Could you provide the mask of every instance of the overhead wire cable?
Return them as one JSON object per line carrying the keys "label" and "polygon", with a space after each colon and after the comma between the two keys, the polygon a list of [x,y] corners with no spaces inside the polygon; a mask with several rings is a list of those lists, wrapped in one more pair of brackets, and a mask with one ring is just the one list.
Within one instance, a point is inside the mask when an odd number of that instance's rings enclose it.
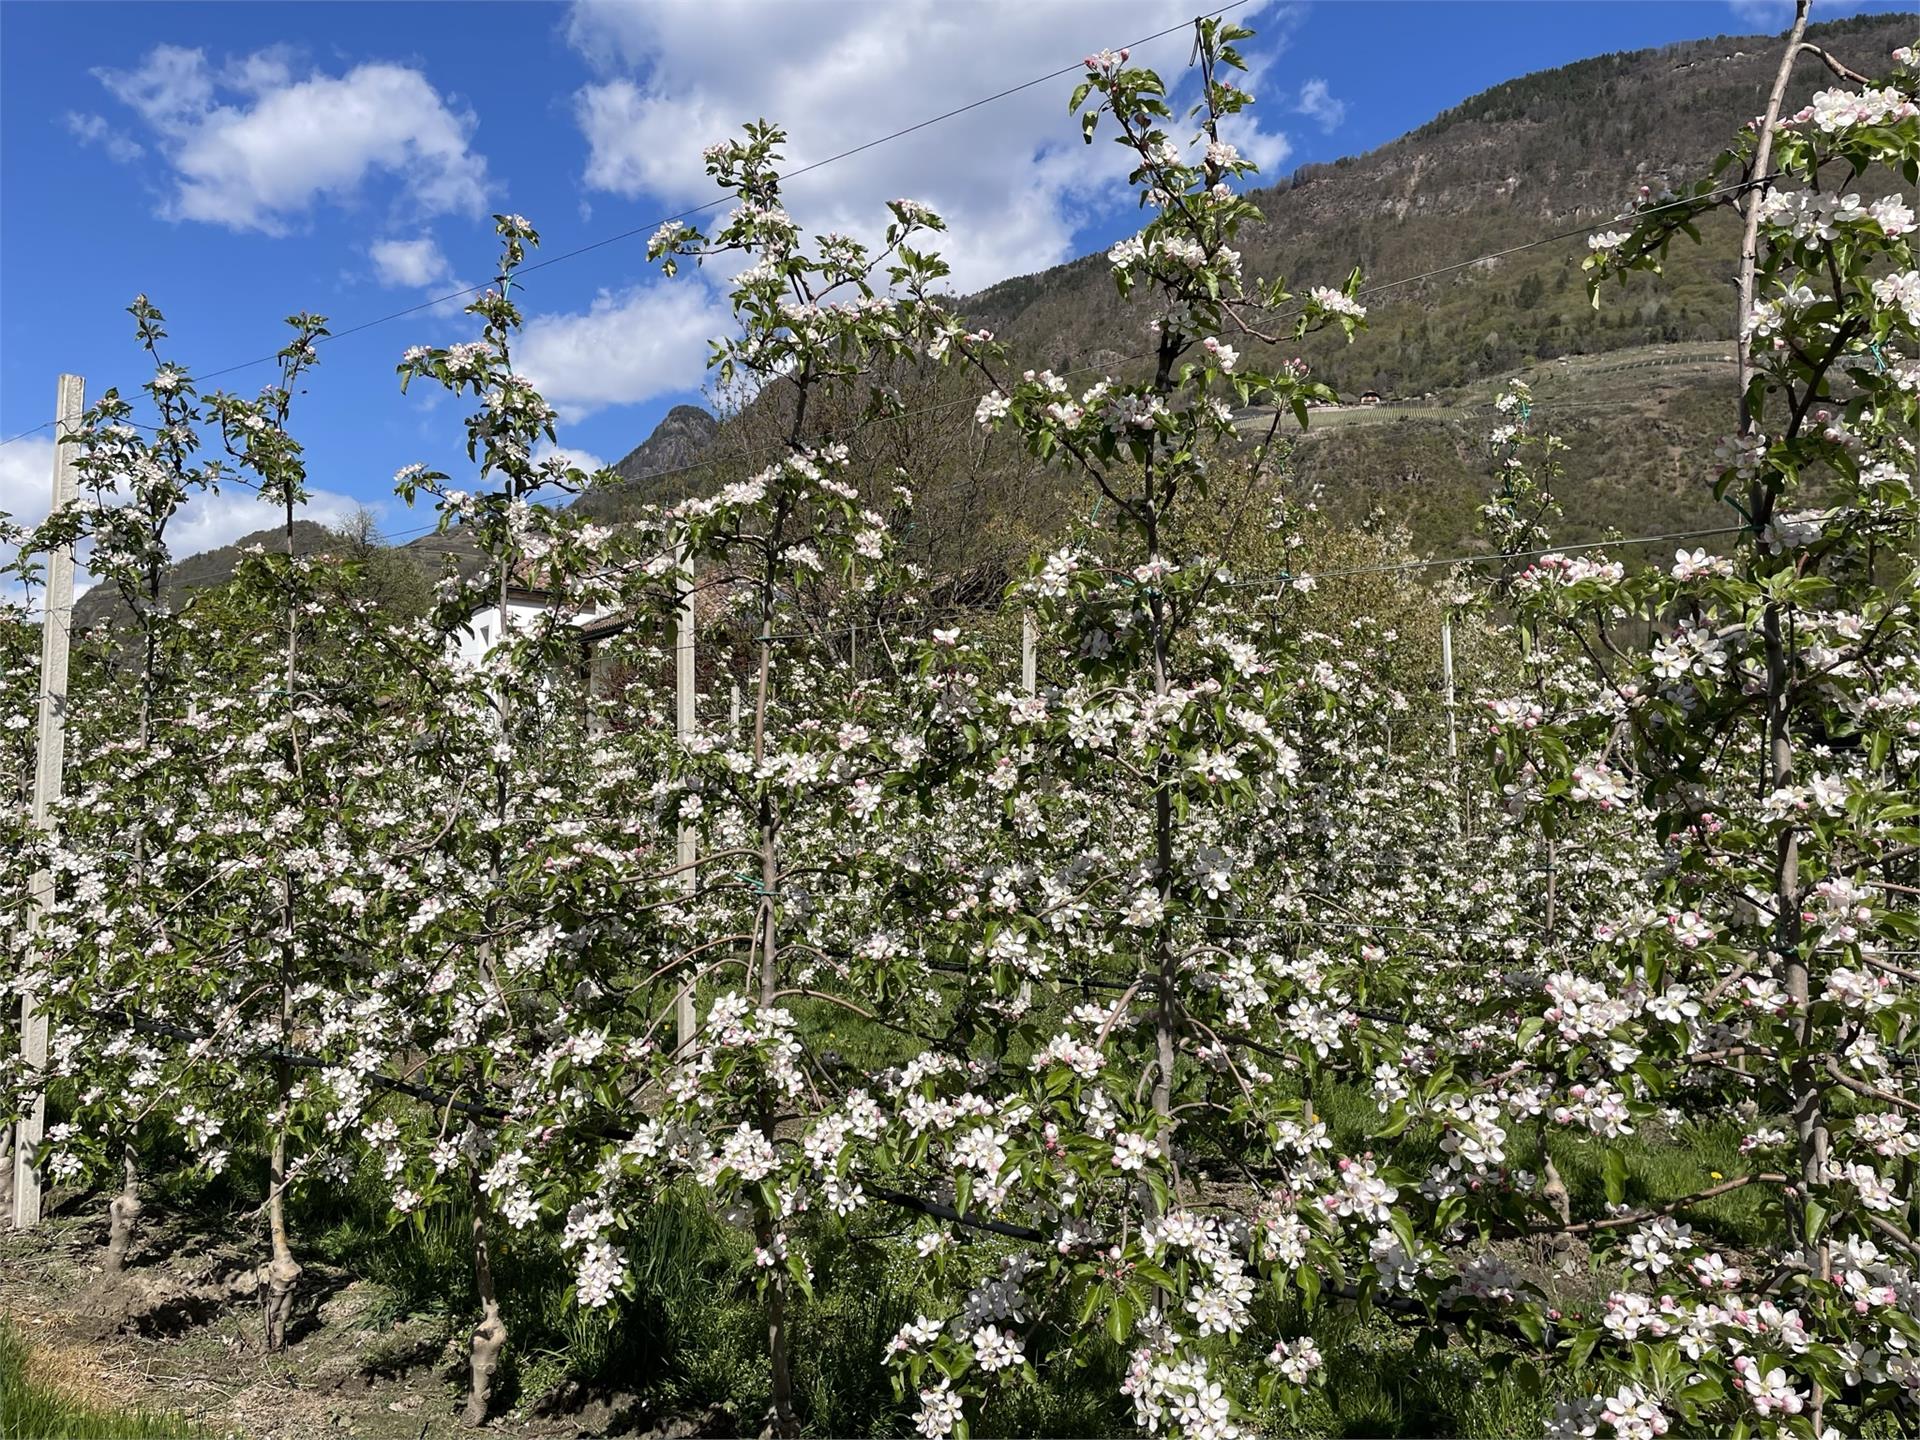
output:
{"label": "overhead wire cable", "polygon": [[[794,179],[939,123],[1080,70],[1077,62],[809,164],[780,177],[784,181]],[[1373,295],[1590,233],[1590,225],[1583,225],[1447,265],[1362,288],[1357,295]],[[637,226],[522,266],[522,274],[550,267],[715,208],[727,202],[723,196],[644,225]],[[434,297],[325,335],[321,341],[337,340],[482,291],[486,285],[477,285]],[[1729,183],[1698,195],[1634,211],[1638,218],[1766,184],[1778,177],[1776,173]],[[195,379],[204,381],[275,360],[277,352],[200,374]],[[1134,41],[1125,48],[1133,48],[1190,28],[1189,20]],[[56,418],[0,439],[0,448],[59,423]],[[1235,0],[1198,18],[1215,18],[1252,1]],[[1087,366],[1061,373],[1076,374],[1100,367]],[[1122,361],[1149,358],[1135,354]],[[1298,318],[1295,311],[1279,318]]]}
{"label": "overhead wire cable", "polygon": [[[783,184],[1031,89],[1084,70],[1084,62],[1077,61],[876,137],[777,176]],[[617,232],[518,267],[517,275],[542,270],[682,221],[729,203],[730,197],[721,196],[661,218]],[[482,283],[439,295],[320,336],[322,342],[336,341],[486,290],[490,285]],[[1132,41],[1119,48],[1133,49],[1178,33],[1187,33],[1200,20],[1220,17],[1248,4],[1253,0],[1229,0],[1195,16]],[[196,376],[202,382],[276,360],[278,352],[221,367]],[[58,423],[55,419],[0,440],[1,447]]]}

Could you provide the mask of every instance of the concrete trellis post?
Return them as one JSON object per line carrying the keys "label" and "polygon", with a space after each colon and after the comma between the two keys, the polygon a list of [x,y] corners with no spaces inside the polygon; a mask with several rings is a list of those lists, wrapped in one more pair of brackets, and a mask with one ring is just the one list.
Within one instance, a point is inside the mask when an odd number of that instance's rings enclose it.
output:
{"label": "concrete trellis post", "polygon": [[[1457,806],[1461,803],[1457,727],[1455,708],[1455,688],[1451,617],[1446,615],[1441,622],[1441,651],[1443,678],[1443,700],[1448,724],[1449,756]],[[1457,810],[1456,830],[1464,827],[1464,818]]]}
{"label": "concrete trellis post", "polygon": [[[684,540],[676,542],[676,568],[687,571],[687,586],[682,592],[675,626],[675,734],[683,748],[691,738],[695,727],[696,663],[694,594]],[[677,859],[682,885],[690,898],[697,890],[697,841],[693,825],[683,818],[677,829]],[[693,985],[690,978],[682,987],[676,999],[677,1042],[682,1048],[691,1043],[696,1027]]]}
{"label": "concrete trellis post", "polygon": [[[47,825],[49,810],[62,791],[70,634],[74,579],[74,550],[69,544],[48,555],[43,620],[36,770],[32,806],[33,823],[40,829]],[[33,1161],[44,1134],[45,1104],[42,1096],[16,1126],[13,1150],[13,1225],[24,1229],[40,1222],[43,1203],[42,1174]],[[74,498],[75,439],[84,405],[84,381],[77,375],[59,376],[55,459],[52,480],[52,508],[57,512]],[[20,1015],[22,1059],[33,1069],[45,1067],[48,1050],[48,1024],[31,991],[22,996]],[[33,876],[31,925],[38,930],[54,899],[54,875],[43,869]]]}
{"label": "concrete trellis post", "polygon": [[[1037,627],[1031,610],[1023,610],[1021,617],[1021,668],[1023,690],[1030,696],[1037,695]],[[1023,1006],[1030,1004],[1032,991],[1031,981],[1022,980],[1018,996]]]}

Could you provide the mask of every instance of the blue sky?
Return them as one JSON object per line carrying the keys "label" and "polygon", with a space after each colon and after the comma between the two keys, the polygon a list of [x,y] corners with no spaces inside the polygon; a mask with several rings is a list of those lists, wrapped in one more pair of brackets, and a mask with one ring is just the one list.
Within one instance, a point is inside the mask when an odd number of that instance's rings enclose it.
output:
{"label": "blue sky", "polygon": [[[169,316],[173,357],[198,376],[272,353],[286,314],[312,308],[342,330],[488,277],[493,253],[488,215],[509,208],[531,218],[553,254],[640,226],[708,197],[697,150],[760,114],[789,125],[791,161],[804,164],[1182,20],[1193,0],[670,1],[651,4],[0,4],[0,438],[48,420],[58,371],[84,374],[89,395],[144,379],[123,307],[144,290]],[[1257,112],[1239,142],[1272,173],[1372,148],[1498,80],[1605,51],[1778,27],[1786,8],[1769,0],[1361,3],[1261,1],[1251,12]],[[954,226],[947,252],[965,289],[1103,246],[1138,222],[1114,159],[1079,145],[1062,80],[1027,91],[795,181],[788,202],[804,223],[861,233],[895,195],[932,202]],[[669,404],[700,397],[706,337],[724,324],[717,288],[698,274],[663,282],[645,265],[643,234],[529,276],[523,365],[563,409],[565,447],[611,462],[644,437]],[[443,307],[374,327],[330,345],[296,414],[323,520],[365,501],[397,536],[428,523],[391,500],[392,472],[417,460],[459,473],[460,414],[451,403],[399,394],[392,367],[406,344],[459,338],[468,319]],[[43,499],[51,448],[44,432],[0,449],[0,508],[29,519]],[[201,505],[181,537],[183,551],[225,542],[271,519],[242,492]],[[1185,64],[1188,42],[1178,34],[1145,47],[1135,58],[1169,71]],[[271,376],[260,365],[207,381],[248,394]],[[1815,18],[1910,6],[1829,0]]]}

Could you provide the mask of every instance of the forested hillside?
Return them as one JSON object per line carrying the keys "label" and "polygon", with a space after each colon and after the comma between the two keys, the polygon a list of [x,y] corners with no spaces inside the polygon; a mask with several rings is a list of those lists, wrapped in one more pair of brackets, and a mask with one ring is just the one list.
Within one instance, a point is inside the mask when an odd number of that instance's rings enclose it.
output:
{"label": "forested hillside", "polygon": [[[1601,226],[1636,194],[1701,172],[1763,100],[1773,52],[1766,38],[1747,35],[1601,56],[1501,83],[1370,154],[1303,168],[1252,195],[1265,219],[1240,235],[1247,273],[1306,286],[1339,283],[1356,263],[1365,276],[1368,323],[1351,344],[1320,334],[1296,348],[1345,400],[1375,390],[1386,404],[1363,417],[1322,417],[1295,444],[1293,466],[1306,493],[1337,519],[1358,520],[1380,507],[1426,550],[1478,549],[1477,511],[1487,486],[1483,436],[1497,383],[1518,373],[1537,383],[1545,416],[1574,442],[1561,492],[1570,536],[1696,528],[1723,516],[1693,461],[1727,425],[1736,238],[1729,222],[1705,225],[1702,245],[1677,245],[1662,276],[1640,276],[1598,310],[1589,304],[1581,268],[1588,230]],[[1087,513],[1084,500],[1062,477],[1042,478],[1004,443],[972,444],[972,389],[948,375],[913,397],[913,424],[886,426],[854,459],[882,487],[903,433],[912,429],[924,504],[914,542],[927,562],[943,570],[982,565]],[[1032,365],[1131,373],[1145,340],[1112,282],[1107,256],[1101,253],[996,285],[959,305]],[[754,414],[719,422],[696,406],[679,405],[575,505],[608,523],[712,486],[714,467],[746,462],[773,432]],[[1848,18],[1808,32],[1846,64],[1870,67],[1913,28],[1910,14]],[[471,557],[471,544],[456,534],[414,540],[404,550],[427,577]],[[226,577],[235,555],[231,546],[185,563],[178,584],[194,588]],[[1812,63],[1800,69],[1787,109],[1801,105],[1829,76]],[[1239,335],[1240,350],[1264,364],[1275,349]],[[83,604],[83,619],[97,619],[112,602],[102,594]]]}
{"label": "forested hillside", "polygon": [[[1371,388],[1392,399],[1440,392],[1558,356],[1731,335],[1733,245],[1731,230],[1710,230],[1701,248],[1676,248],[1662,281],[1644,280],[1597,312],[1588,304],[1580,269],[1586,232],[1617,213],[1643,184],[1655,190],[1703,170],[1738,126],[1762,106],[1773,62],[1764,39],[1718,38],[1596,58],[1514,79],[1470,99],[1419,129],[1364,156],[1301,168],[1282,183],[1251,194],[1266,220],[1240,236],[1246,272],[1304,287],[1339,283],[1357,263],[1370,290],[1368,328],[1349,346],[1325,336],[1302,347],[1321,375],[1345,396]],[[1142,349],[1101,255],[999,284],[966,303],[969,314],[1056,370],[1115,362]],[[1887,15],[1834,22],[1809,31],[1847,64],[1870,65],[1912,27],[1911,17]],[[1797,109],[1829,77],[1810,64],[1800,70],[1787,109]],[[1470,264],[1571,230],[1568,239]]]}
{"label": "forested hillside", "polygon": [[[1475,548],[1476,512],[1485,492],[1487,407],[1501,378],[1524,373],[1538,384],[1545,413],[1574,443],[1562,492],[1570,534],[1695,528],[1716,522],[1717,507],[1690,458],[1728,425],[1735,235],[1730,223],[1704,226],[1702,245],[1675,247],[1663,277],[1643,276],[1598,310],[1589,304],[1582,271],[1586,237],[1648,185],[1655,190],[1705,169],[1735,129],[1761,106],[1773,62],[1765,37],[1724,37],[1594,58],[1499,84],[1370,154],[1303,168],[1252,196],[1266,218],[1241,236],[1246,271],[1305,287],[1339,283],[1357,263],[1366,277],[1369,322],[1350,345],[1323,334],[1297,348],[1346,400],[1376,390],[1387,403],[1360,424],[1318,422],[1295,446],[1296,473],[1333,515],[1353,520],[1380,506],[1426,549]],[[1126,373],[1145,342],[1112,281],[1106,255],[1098,254],[999,284],[962,302],[961,309],[1035,365]],[[994,472],[991,454],[950,480],[966,491],[962,538],[1004,532],[1006,508],[1041,527],[1085,510],[1075,494],[1036,496],[1025,470]],[[690,441],[685,406],[620,465],[621,483],[586,500],[602,516],[618,516],[644,500],[686,492],[688,461],[713,439]],[[1845,63],[1869,67],[1912,28],[1912,16],[1882,14],[1813,26],[1808,33]],[[1828,76],[1811,64],[1800,69],[1787,109],[1803,104]],[[970,407],[956,402],[947,415],[958,430],[971,424]],[[1240,349],[1265,362],[1272,348],[1236,336]]]}

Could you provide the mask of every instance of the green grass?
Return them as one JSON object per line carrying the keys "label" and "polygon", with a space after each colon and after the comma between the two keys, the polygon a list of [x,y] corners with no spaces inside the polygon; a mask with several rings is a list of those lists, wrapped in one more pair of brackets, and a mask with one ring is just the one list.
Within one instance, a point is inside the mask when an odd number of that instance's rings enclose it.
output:
{"label": "green grass", "polygon": [[37,1383],[28,1375],[29,1346],[11,1327],[0,1322],[0,1440],[211,1440],[211,1433],[174,1416],[139,1410],[109,1410],[72,1401],[55,1389]]}
{"label": "green grass", "polygon": [[[649,1421],[716,1410],[743,1433],[758,1429],[769,1405],[763,1312],[751,1288],[752,1267],[746,1239],[711,1215],[698,1192],[675,1186],[643,1213],[625,1239],[635,1290],[616,1311],[580,1312],[567,1296],[570,1267],[549,1240],[532,1235],[499,1237],[495,1255],[512,1338],[504,1399],[526,1403],[568,1380],[589,1392],[634,1394]],[[1428,1435],[1522,1437],[1540,1432],[1552,1399],[1516,1379],[1496,1345],[1478,1353],[1460,1344],[1417,1353],[1412,1335],[1381,1314],[1364,1319],[1330,1305],[1309,1316],[1284,1305],[1270,1320],[1287,1333],[1313,1332],[1326,1352],[1332,1385],[1298,1409],[1258,1416],[1266,1433],[1305,1437]],[[894,1216],[866,1215],[853,1230],[827,1227],[807,1240],[816,1278],[814,1299],[794,1304],[789,1322],[796,1405],[807,1434],[910,1434],[914,1401],[895,1401],[881,1357],[887,1340],[915,1313],[942,1313]],[[362,1201],[308,1232],[316,1252],[380,1286],[381,1298],[364,1319],[377,1326],[426,1315],[462,1337],[475,1309],[464,1215],[448,1210],[419,1232],[387,1230],[373,1218],[379,1182],[364,1174],[352,1190]],[[1119,1391],[1128,1356],[1101,1336],[1079,1336],[1071,1351],[1056,1347],[1037,1377],[994,1390],[972,1428],[975,1436],[1099,1436],[1132,1433],[1132,1408]],[[998,1241],[964,1238],[949,1263],[968,1279],[994,1269],[1010,1248]],[[1264,1347],[1222,1346],[1219,1363],[1250,1376],[1264,1368]]]}
{"label": "green grass", "polygon": [[1481,1440],[1523,1440],[1543,1433],[1552,1403],[1536,1382],[1523,1384],[1508,1352],[1450,1344],[1422,1352],[1409,1333],[1378,1312],[1363,1319],[1351,1311],[1324,1307],[1306,1322],[1288,1328],[1310,1331],[1326,1356],[1326,1384],[1305,1396],[1296,1410],[1276,1409],[1259,1417],[1261,1432],[1287,1437],[1461,1436]]}

